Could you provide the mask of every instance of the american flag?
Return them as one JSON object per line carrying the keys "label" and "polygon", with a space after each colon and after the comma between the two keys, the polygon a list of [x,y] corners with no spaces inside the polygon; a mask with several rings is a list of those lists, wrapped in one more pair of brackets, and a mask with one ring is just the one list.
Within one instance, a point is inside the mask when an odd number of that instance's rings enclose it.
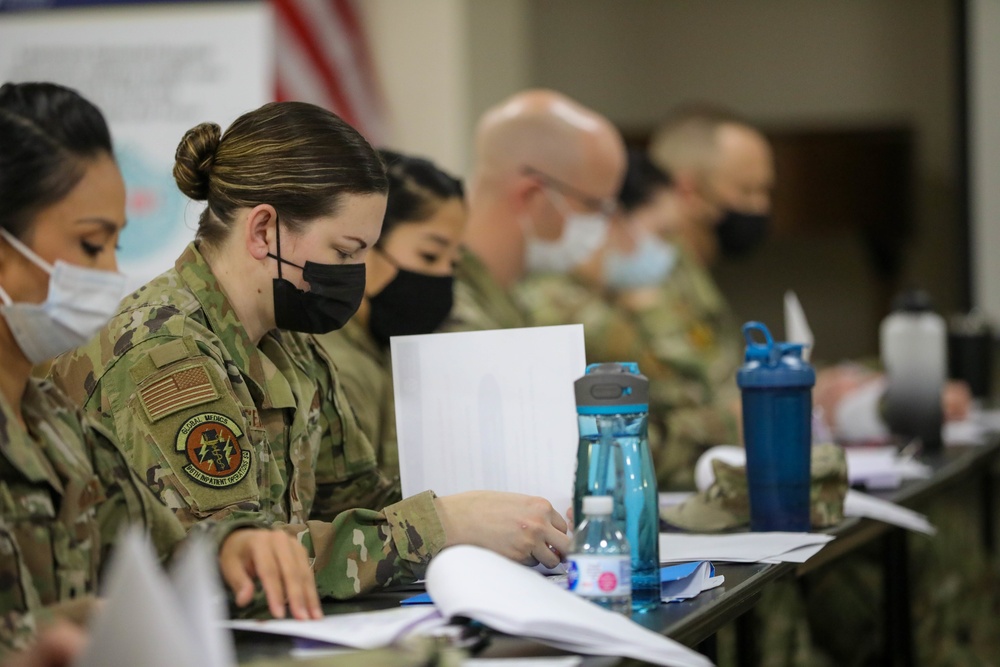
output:
{"label": "american flag", "polygon": [[309,102],[332,110],[357,129],[374,145],[379,145],[387,139],[384,105],[366,40],[359,4],[356,0],[271,0],[275,11],[276,30],[275,49],[276,60],[275,97],[278,101],[293,100]]}

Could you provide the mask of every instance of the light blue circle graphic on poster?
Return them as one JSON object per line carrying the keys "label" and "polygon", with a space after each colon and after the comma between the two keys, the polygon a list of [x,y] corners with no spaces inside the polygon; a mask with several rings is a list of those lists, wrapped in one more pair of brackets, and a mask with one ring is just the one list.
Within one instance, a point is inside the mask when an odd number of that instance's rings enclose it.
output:
{"label": "light blue circle graphic on poster", "polygon": [[153,164],[134,146],[125,144],[117,146],[116,157],[125,182],[127,198],[126,211],[128,223],[120,238],[119,260],[127,264],[146,260],[161,253],[165,247],[174,244],[178,238],[194,235],[184,224],[184,207],[187,200],[180,192],[175,184],[169,167]]}

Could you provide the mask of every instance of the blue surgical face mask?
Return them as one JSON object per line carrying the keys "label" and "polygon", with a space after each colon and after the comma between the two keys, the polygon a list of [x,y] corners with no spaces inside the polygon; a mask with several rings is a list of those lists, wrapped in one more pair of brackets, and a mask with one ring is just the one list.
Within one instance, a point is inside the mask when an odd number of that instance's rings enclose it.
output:
{"label": "blue surgical face mask", "polygon": [[667,280],[677,261],[677,249],[654,234],[646,233],[637,240],[635,250],[631,253],[622,253],[613,249],[607,251],[604,262],[604,274],[607,287],[613,290],[621,290],[660,285]]}

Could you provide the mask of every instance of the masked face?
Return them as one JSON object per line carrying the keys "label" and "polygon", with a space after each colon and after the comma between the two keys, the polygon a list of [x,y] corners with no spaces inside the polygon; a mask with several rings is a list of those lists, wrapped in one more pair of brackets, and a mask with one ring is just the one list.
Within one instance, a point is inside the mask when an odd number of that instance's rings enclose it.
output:
{"label": "masked face", "polygon": [[[320,264],[308,261],[300,266],[281,257],[280,222],[276,220],[276,235],[277,253],[267,255],[278,261],[278,276],[273,282],[275,324],[280,329],[305,333],[327,333],[341,328],[356,312],[364,296],[365,280],[365,264]],[[303,278],[310,287],[308,293],[282,277],[282,263],[302,269]]]}
{"label": "masked face", "polygon": [[391,336],[424,334],[433,332],[442,324],[450,312],[453,304],[453,275],[431,275],[401,268],[395,260],[386,253],[375,248],[384,258],[397,268],[396,276],[379,292],[370,298],[370,311],[369,328],[373,337],[382,345],[388,345]]}
{"label": "masked face", "polygon": [[547,195],[565,220],[561,237],[553,241],[544,240],[531,233],[528,225],[526,249],[526,266],[529,273],[567,273],[589,259],[605,242],[609,229],[609,221],[606,213],[596,212],[579,212],[571,210],[563,195],[546,189]]}
{"label": "masked face", "polygon": [[761,244],[767,235],[769,224],[769,216],[764,214],[748,213],[726,209],[716,226],[715,231],[719,245],[723,255],[729,258],[741,258],[746,256]]}
{"label": "masked face", "polygon": [[637,240],[635,250],[630,253],[622,253],[614,249],[609,249],[604,259],[604,275],[606,286],[613,290],[622,290],[661,285],[667,280],[677,261],[677,249],[654,234],[646,232]]}
{"label": "masked face", "polygon": [[48,294],[43,303],[15,303],[5,290],[0,287],[0,314],[4,317],[15,340],[25,356],[33,364],[42,363],[89,341],[108,321],[115,312],[121,299],[125,284],[125,276],[116,272],[86,268],[57,260],[54,265],[48,263],[6,230],[0,230],[0,235],[18,252],[49,275]]}

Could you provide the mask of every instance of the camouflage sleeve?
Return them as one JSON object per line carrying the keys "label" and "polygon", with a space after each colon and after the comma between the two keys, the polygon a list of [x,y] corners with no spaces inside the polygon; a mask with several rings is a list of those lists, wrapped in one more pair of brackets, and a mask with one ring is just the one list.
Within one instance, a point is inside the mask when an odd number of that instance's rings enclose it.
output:
{"label": "camouflage sleeve", "polygon": [[43,607],[31,582],[31,577],[13,533],[0,518],[0,582],[0,600],[2,604],[3,613],[0,617],[0,656],[25,648],[35,635],[37,621],[36,616]]}
{"label": "camouflage sleeve", "polygon": [[[332,522],[341,512],[354,508],[379,510],[402,499],[397,477],[386,476],[379,466],[371,438],[362,426],[348,395],[348,389],[341,380],[336,366],[324,348],[314,347],[312,362],[319,366],[314,376],[325,399],[320,407],[321,417],[329,427],[324,428],[316,468],[316,495],[309,518]],[[378,421],[386,410],[392,411],[393,407],[369,395],[364,399],[372,404],[358,407],[372,413],[370,421]],[[354,400],[363,400],[358,395]],[[373,424],[369,430],[376,430]]]}
{"label": "camouflage sleeve", "polygon": [[389,506],[381,512],[359,509],[342,512],[330,523],[310,521],[305,525],[286,525],[281,528],[298,538],[314,561],[314,570],[319,591],[322,596],[344,599],[394,585],[412,582],[423,578],[428,562],[445,546],[445,535],[433,503],[434,495],[428,491]]}

